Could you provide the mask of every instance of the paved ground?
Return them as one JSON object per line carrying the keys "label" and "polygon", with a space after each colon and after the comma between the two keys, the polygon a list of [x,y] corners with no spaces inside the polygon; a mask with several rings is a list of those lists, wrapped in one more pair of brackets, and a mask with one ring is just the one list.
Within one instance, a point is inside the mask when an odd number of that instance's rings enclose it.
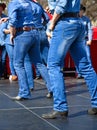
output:
{"label": "paved ground", "polygon": [[69,115],[67,119],[63,119],[59,118],[52,120],[54,119],[50,119],[46,120],[41,117],[42,114],[46,112],[48,112],[52,110],[53,101],[52,99],[48,99],[45,97],[47,93],[47,90],[42,80],[36,81],[35,82],[35,89],[32,93],[33,100],[19,101],[14,101],[10,100],[11,95],[12,96],[16,96],[18,92],[18,83],[16,82],[11,82],[10,84],[9,80],[0,80],[0,130],[93,130],[97,129],[97,116],[91,116],[87,114],[87,109],[91,107],[90,102],[90,98],[84,79],[76,79],[73,77],[66,77],[67,98],[68,99],[69,111]]}

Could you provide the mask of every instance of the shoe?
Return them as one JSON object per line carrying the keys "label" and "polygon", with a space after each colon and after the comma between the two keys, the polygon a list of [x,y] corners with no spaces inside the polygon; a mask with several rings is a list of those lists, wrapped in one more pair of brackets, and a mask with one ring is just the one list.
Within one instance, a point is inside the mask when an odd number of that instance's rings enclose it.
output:
{"label": "shoe", "polygon": [[67,117],[68,115],[68,111],[61,112],[57,111],[52,111],[51,113],[43,114],[42,117],[46,119],[54,119],[58,117],[59,116],[63,117]]}
{"label": "shoe", "polygon": [[84,78],[80,75],[77,75],[76,78],[78,79],[82,79]]}
{"label": "shoe", "polygon": [[53,93],[51,92],[47,92],[49,93],[45,96],[48,98],[52,98],[53,97]]}
{"label": "shoe", "polygon": [[34,88],[30,88],[31,93],[33,90],[34,92]]}
{"label": "shoe", "polygon": [[12,81],[17,81],[18,79],[19,78],[15,75],[12,75]]}
{"label": "shoe", "polygon": [[10,81],[17,81],[18,79],[19,78],[15,75],[10,75],[9,78]]}
{"label": "shoe", "polygon": [[28,100],[28,98],[20,97],[21,96],[17,96],[15,97],[11,97],[11,100],[17,101]]}
{"label": "shoe", "polygon": [[97,115],[97,108],[92,108],[88,110],[88,114],[91,115]]}

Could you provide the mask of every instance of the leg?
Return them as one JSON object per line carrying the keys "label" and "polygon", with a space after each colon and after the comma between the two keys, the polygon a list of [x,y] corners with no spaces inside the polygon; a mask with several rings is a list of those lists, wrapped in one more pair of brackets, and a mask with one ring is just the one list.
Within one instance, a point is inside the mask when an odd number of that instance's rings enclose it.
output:
{"label": "leg", "polygon": [[26,73],[27,75],[28,82],[30,90],[33,90],[34,88],[34,82],[33,77],[32,64],[28,55],[28,53],[25,58],[24,64]]}
{"label": "leg", "polygon": [[44,80],[46,85],[49,92],[51,92],[51,86],[49,77],[47,68],[44,64],[43,66],[40,55],[40,48],[39,44],[40,46],[39,35],[35,34],[37,39],[36,40],[33,48],[30,49],[29,53],[30,59],[31,59],[33,64],[37,67],[41,75]]}
{"label": "leg", "polygon": [[14,51],[14,45],[10,44],[6,44],[6,48],[9,58],[9,62],[11,74],[9,77],[9,80],[12,81],[17,81],[18,78],[17,77],[15,70],[13,61],[14,57],[13,53]]}
{"label": "leg", "polygon": [[5,70],[6,60],[6,56],[7,54],[5,46],[2,46],[2,53],[1,60],[2,64],[1,62],[2,66],[1,75],[4,75],[4,78],[6,78],[7,72]]}
{"label": "leg", "polygon": [[[85,44],[82,44],[78,38],[78,42],[77,40],[76,43],[71,46],[70,51],[73,58],[77,67],[79,68],[79,71],[84,78],[86,82],[88,88],[91,96],[91,104],[93,108],[97,108],[97,75],[94,70],[93,68],[90,60],[88,60],[87,54],[85,46]],[[97,115],[97,110],[96,113]]]}
{"label": "leg", "polygon": [[24,65],[25,57],[28,51],[31,47],[33,43],[32,44],[33,37],[32,39],[31,34],[28,34],[31,32],[23,32],[23,33],[18,35],[15,39],[14,48],[14,66],[18,77],[19,85],[19,91],[18,96],[22,98],[30,99],[31,97],[31,95],[28,82],[27,75]]}

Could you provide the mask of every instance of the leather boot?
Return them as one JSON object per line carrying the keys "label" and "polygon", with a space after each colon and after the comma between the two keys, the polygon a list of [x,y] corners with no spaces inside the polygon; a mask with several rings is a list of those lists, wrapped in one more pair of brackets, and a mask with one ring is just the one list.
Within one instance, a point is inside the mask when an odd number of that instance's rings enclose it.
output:
{"label": "leather boot", "polygon": [[42,115],[43,118],[48,119],[54,119],[58,117],[59,116],[63,117],[67,117],[68,115],[68,111],[61,112],[57,111],[52,111],[52,112],[45,114]]}
{"label": "leather boot", "polygon": [[97,115],[97,108],[92,108],[88,110],[88,114],[91,115]]}

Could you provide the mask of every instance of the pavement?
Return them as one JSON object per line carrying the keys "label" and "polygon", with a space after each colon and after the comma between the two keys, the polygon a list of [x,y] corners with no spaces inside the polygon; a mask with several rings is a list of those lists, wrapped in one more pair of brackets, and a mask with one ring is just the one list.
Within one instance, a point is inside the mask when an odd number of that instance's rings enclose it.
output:
{"label": "pavement", "polygon": [[41,115],[44,113],[51,111],[53,108],[53,99],[48,99],[46,98],[47,90],[43,80],[34,80],[35,82],[35,88],[33,92],[31,92],[32,94],[32,100],[16,101],[12,101],[10,98],[10,97],[15,96],[17,96],[18,92],[18,83],[17,81],[11,82],[8,79],[4,80],[0,80],[0,130],[93,130],[97,129],[97,115],[92,116],[87,114],[87,108],[88,110],[91,106],[90,101],[90,96],[86,85],[84,79],[76,79],[75,77],[71,76],[67,76],[65,81],[66,85],[66,90],[68,103],[69,109],[69,114],[67,118],[63,119],[59,117],[56,119],[43,119]]}

